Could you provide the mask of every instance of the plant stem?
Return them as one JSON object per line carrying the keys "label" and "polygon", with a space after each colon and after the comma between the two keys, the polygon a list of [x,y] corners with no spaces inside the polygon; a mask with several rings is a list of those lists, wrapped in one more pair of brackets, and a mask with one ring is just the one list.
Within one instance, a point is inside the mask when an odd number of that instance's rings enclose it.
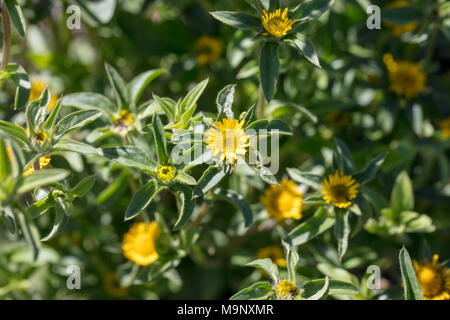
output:
{"label": "plant stem", "polygon": [[2,1],[2,6],[1,6],[3,22],[3,29],[4,33],[3,42],[3,53],[1,66],[2,70],[5,70],[8,64],[9,58],[11,39],[11,32],[10,19],[4,3],[4,1]]}
{"label": "plant stem", "polygon": [[263,119],[265,114],[264,111],[266,103],[266,102],[263,90],[261,84],[259,86],[258,97],[257,114],[257,118],[259,119]]}

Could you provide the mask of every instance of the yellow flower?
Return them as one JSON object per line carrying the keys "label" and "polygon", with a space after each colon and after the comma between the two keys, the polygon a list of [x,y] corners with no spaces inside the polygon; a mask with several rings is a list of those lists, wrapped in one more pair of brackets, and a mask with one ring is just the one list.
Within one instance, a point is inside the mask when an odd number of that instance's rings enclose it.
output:
{"label": "yellow flower", "polygon": [[240,121],[231,119],[232,118],[222,119],[222,122],[216,121],[215,124],[217,128],[211,128],[205,133],[206,137],[207,149],[213,149],[213,157],[220,155],[220,162],[225,160],[229,164],[235,164],[237,160],[238,155],[245,155],[249,137],[245,133],[243,128],[244,120]]}
{"label": "yellow flower", "polygon": [[[50,164],[51,158],[48,156],[43,156],[39,158],[39,166],[40,170],[50,166]],[[27,176],[32,174],[35,170],[33,164],[32,164],[23,172],[23,176]]]}
{"label": "yellow flower", "polygon": [[346,175],[337,170],[336,170],[334,175],[330,174],[327,179],[326,177],[321,184],[323,189],[322,188],[323,199],[328,203],[332,203],[335,207],[342,208],[347,208],[352,204],[351,200],[356,198],[360,184],[356,182],[352,176]]}
{"label": "yellow flower", "polygon": [[[405,33],[412,32],[417,29],[418,25],[419,24],[415,22],[404,24],[394,24],[389,22],[385,22],[387,26],[392,29],[393,33],[396,37],[400,37],[401,35]],[[408,6],[411,4],[407,1],[405,0],[397,0],[387,5],[387,8],[399,8]]]}
{"label": "yellow flower", "polygon": [[299,291],[297,287],[296,287],[294,283],[288,280],[283,280],[279,282],[280,283],[276,286],[276,290],[277,294],[287,299],[290,295],[293,299],[294,298],[298,295]]}
{"label": "yellow flower", "polygon": [[114,129],[115,131],[121,134],[127,134],[131,129],[134,122],[134,119],[132,114],[127,110],[121,110],[120,113],[114,116],[113,119],[114,125],[113,123]]}
{"label": "yellow flower", "polygon": [[416,274],[420,285],[424,295],[424,300],[450,300],[450,270],[446,267],[442,267],[440,263],[438,263],[439,256],[436,253],[433,257],[432,262],[427,261],[423,261],[419,264],[415,259],[413,262]]}
{"label": "yellow flower", "polygon": [[204,65],[212,63],[219,59],[222,53],[222,48],[221,43],[218,39],[208,36],[201,36],[197,41],[195,46],[195,50],[198,62],[200,65]]}
{"label": "yellow flower", "polygon": [[400,61],[396,62],[393,58],[391,54],[384,54],[383,60],[388,70],[390,81],[390,89],[399,95],[404,95],[407,99],[411,99],[415,97],[419,94],[424,91],[427,77],[420,65],[421,64],[405,61]]}
{"label": "yellow flower", "polygon": [[275,246],[270,246],[262,248],[258,251],[257,255],[257,259],[259,259],[270,258],[274,263],[280,267],[286,267],[286,260],[284,256],[283,250],[278,246],[274,245]]}
{"label": "yellow flower", "polygon": [[[31,82],[31,87],[30,91],[29,102],[39,99],[43,91],[43,90],[49,85],[40,78],[38,78]],[[51,99],[50,103],[47,108],[48,111],[52,110],[53,108],[56,104],[58,100],[58,97],[53,95],[50,92],[51,98]]]}
{"label": "yellow flower", "polygon": [[116,272],[112,271],[112,272],[107,273],[103,280],[104,280],[104,285],[105,289],[109,295],[110,295],[117,298],[121,298],[127,296],[129,291],[129,288],[120,286],[120,283]]}
{"label": "yellow flower", "polygon": [[176,170],[173,166],[158,166],[157,175],[158,178],[161,182],[166,183],[170,182],[175,176]]}
{"label": "yellow flower", "polygon": [[266,190],[261,198],[261,201],[268,213],[269,217],[274,217],[278,221],[290,218],[298,220],[302,217],[302,203],[303,199],[302,194],[298,189],[296,184],[294,182],[284,178],[279,185],[272,185]]}
{"label": "yellow flower", "polygon": [[440,128],[441,128],[444,138],[448,139],[449,137],[450,139],[450,117],[449,117],[440,122]]}
{"label": "yellow flower", "polygon": [[159,256],[158,252],[156,250],[156,240],[160,232],[159,228],[155,222],[147,223],[139,222],[141,223],[135,223],[125,235],[123,239],[123,245],[122,247],[125,257],[139,265],[146,266],[151,264],[158,260]]}
{"label": "yellow flower", "polygon": [[287,16],[288,10],[286,7],[283,12],[279,9],[269,14],[266,10],[263,11],[262,22],[263,27],[267,32],[262,34],[268,36],[270,35],[277,38],[281,38],[287,35],[290,30],[292,30],[292,27],[295,22],[294,20],[290,20]]}

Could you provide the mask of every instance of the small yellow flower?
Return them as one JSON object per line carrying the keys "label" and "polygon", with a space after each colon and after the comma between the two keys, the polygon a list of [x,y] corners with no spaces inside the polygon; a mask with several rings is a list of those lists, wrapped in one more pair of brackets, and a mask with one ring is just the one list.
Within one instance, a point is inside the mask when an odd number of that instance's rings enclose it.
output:
{"label": "small yellow flower", "polygon": [[[39,99],[43,91],[43,90],[49,85],[40,78],[36,78],[35,80],[31,82],[31,87],[30,91],[29,102]],[[52,110],[53,108],[56,104],[58,100],[58,97],[54,95],[50,94],[51,96],[51,100],[49,105],[47,108],[48,111]]]}
{"label": "small yellow flower", "polygon": [[139,265],[146,266],[151,264],[158,260],[159,256],[158,252],[156,250],[156,240],[160,234],[160,230],[156,223],[157,222],[145,223],[141,222],[139,223],[135,223],[125,235],[123,239],[123,245],[122,247],[125,257]]}
{"label": "small yellow flower", "polygon": [[443,133],[444,138],[449,139],[450,137],[450,117],[449,117],[440,122],[440,127],[442,131],[442,135]]}
{"label": "small yellow flower", "polygon": [[121,134],[126,135],[132,128],[134,121],[133,115],[127,110],[123,110],[113,117],[113,129],[117,132]]}
{"label": "small yellow flower", "polygon": [[[44,169],[50,166],[50,164],[51,158],[48,156],[43,156],[39,158],[39,166],[40,170]],[[35,170],[33,164],[32,164],[23,172],[23,176],[27,176],[33,174]]]}
{"label": "small yellow flower", "polygon": [[390,89],[399,95],[404,95],[407,99],[411,99],[415,97],[419,94],[424,91],[426,84],[427,77],[420,65],[421,64],[405,61],[395,61],[391,54],[384,54],[383,60],[388,70],[390,81]]}
{"label": "small yellow flower", "polygon": [[201,36],[197,41],[195,46],[195,50],[198,62],[200,65],[204,65],[212,63],[218,60],[222,53],[222,47],[221,43],[218,39],[208,36]]}
{"label": "small yellow flower", "polygon": [[301,219],[302,215],[302,203],[303,199],[302,194],[298,189],[298,187],[294,182],[284,178],[279,185],[272,185],[266,190],[261,198],[261,201],[268,213],[269,217],[274,217],[278,222],[290,218],[297,220]]}
{"label": "small yellow flower", "polygon": [[[402,34],[415,31],[418,27],[418,23],[414,22],[409,23],[405,24],[395,24],[388,22],[386,22],[386,26],[387,26],[392,29],[393,33],[396,37],[400,37]],[[406,7],[410,5],[409,1],[403,0],[397,0],[387,5],[387,8],[397,8]]]}
{"label": "small yellow flower", "polygon": [[334,175],[330,174],[327,179],[326,177],[321,184],[323,189],[322,192],[324,200],[328,203],[332,203],[335,207],[342,208],[347,208],[352,204],[351,200],[356,198],[360,184],[356,182],[352,176],[346,175],[337,170],[336,170]]}
{"label": "small yellow flower", "polygon": [[112,271],[108,273],[107,273],[103,280],[105,289],[108,294],[114,297],[118,298],[122,298],[128,295],[129,289],[128,287],[124,287],[120,286],[120,283],[116,272]]}
{"label": "small yellow flower", "polygon": [[217,128],[211,128],[205,133],[207,146],[207,149],[213,149],[213,157],[220,155],[220,162],[225,160],[229,164],[235,164],[239,155],[245,155],[248,144],[249,137],[245,133],[243,128],[244,120],[240,121],[231,119],[232,118],[222,119],[222,122],[216,121],[215,124]]}
{"label": "small yellow flower", "polygon": [[298,295],[299,291],[297,287],[296,287],[294,283],[288,280],[283,280],[279,282],[280,283],[276,286],[276,290],[277,294],[285,298],[291,297],[294,298]]}
{"label": "small yellow flower", "polygon": [[160,181],[164,183],[168,183],[169,182],[175,177],[176,169],[172,166],[159,166],[157,172],[157,176]]}
{"label": "small yellow flower", "polygon": [[415,259],[413,262],[416,274],[420,285],[424,295],[424,300],[450,300],[450,270],[446,267],[442,267],[440,263],[438,263],[439,256],[436,253],[433,257],[432,262],[427,261],[423,261],[419,264]]}
{"label": "small yellow flower", "polygon": [[279,9],[269,14],[266,10],[263,11],[262,22],[263,27],[267,31],[262,35],[271,36],[277,38],[281,38],[287,35],[290,30],[292,30],[292,27],[295,22],[294,20],[290,20],[287,15],[288,15],[288,10],[286,7],[283,12]]}
{"label": "small yellow flower", "polygon": [[274,263],[280,267],[286,267],[286,260],[284,256],[283,250],[278,246],[274,245],[275,246],[270,246],[262,248],[258,251],[257,256],[256,258],[259,259],[270,258]]}

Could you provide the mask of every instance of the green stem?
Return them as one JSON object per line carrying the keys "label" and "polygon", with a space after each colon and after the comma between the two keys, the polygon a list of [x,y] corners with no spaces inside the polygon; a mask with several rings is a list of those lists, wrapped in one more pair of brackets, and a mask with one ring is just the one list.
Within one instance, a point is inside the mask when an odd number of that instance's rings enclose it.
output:
{"label": "green stem", "polygon": [[11,32],[10,19],[7,10],[5,6],[4,1],[2,1],[2,5],[1,10],[2,8],[3,26],[4,35],[3,40],[3,51],[2,62],[1,66],[2,70],[5,70],[8,64],[9,58],[11,39]]}

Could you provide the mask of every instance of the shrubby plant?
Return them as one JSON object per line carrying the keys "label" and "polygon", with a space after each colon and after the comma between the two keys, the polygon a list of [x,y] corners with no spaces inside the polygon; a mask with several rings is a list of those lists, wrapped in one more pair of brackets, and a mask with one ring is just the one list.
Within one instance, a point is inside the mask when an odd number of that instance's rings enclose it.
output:
{"label": "shrubby plant", "polygon": [[[226,1],[62,1],[35,3],[6,0],[2,2],[3,41],[0,85],[0,297],[8,299],[123,298],[151,299],[162,298],[305,300],[334,299],[368,299],[449,300],[450,282],[445,238],[448,230],[449,164],[449,104],[447,60],[449,8],[444,1],[381,1],[383,29],[367,31],[365,2],[250,0],[244,2]],[[67,6],[80,6],[82,29],[67,30]],[[81,270],[82,289],[73,292],[67,286],[68,270]],[[380,274],[371,275],[369,270],[380,270]]]}

